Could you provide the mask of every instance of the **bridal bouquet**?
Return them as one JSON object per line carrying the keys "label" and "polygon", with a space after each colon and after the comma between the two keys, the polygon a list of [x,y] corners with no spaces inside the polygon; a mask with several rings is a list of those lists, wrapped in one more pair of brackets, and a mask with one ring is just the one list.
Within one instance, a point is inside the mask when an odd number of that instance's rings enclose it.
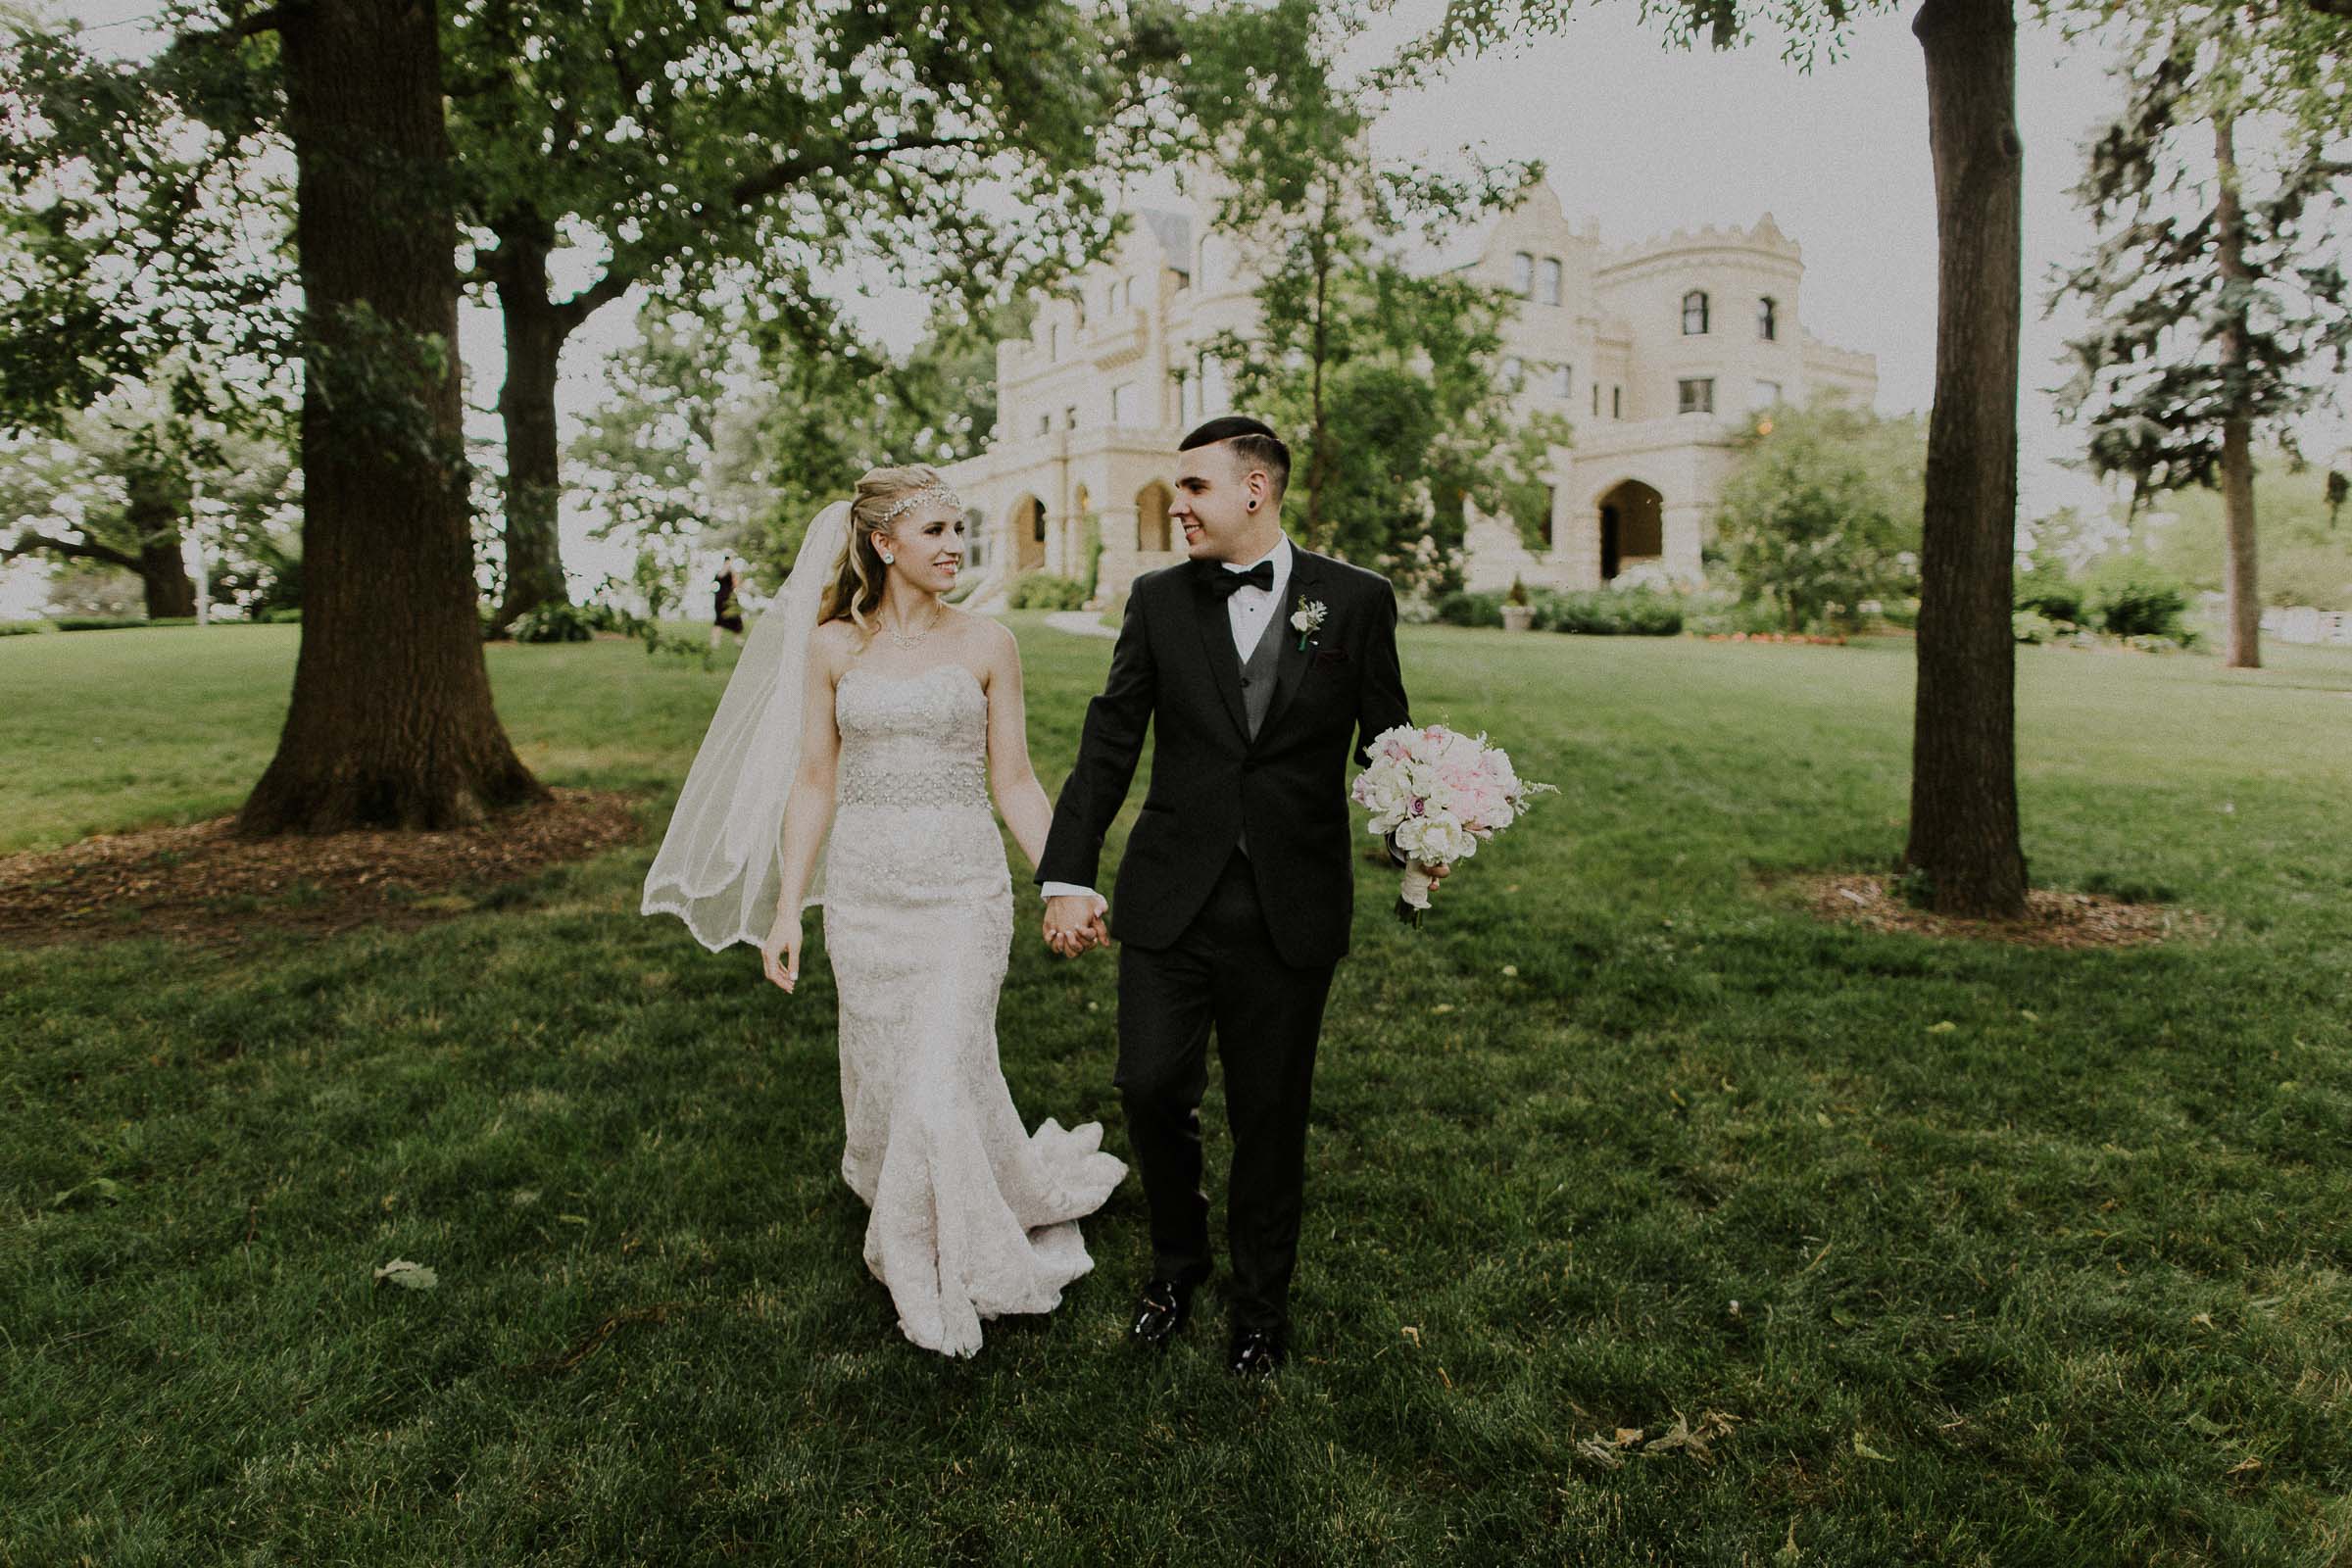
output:
{"label": "bridal bouquet", "polygon": [[1350,797],[1371,813],[1369,831],[1384,838],[1394,835],[1397,849],[1409,858],[1397,906],[1398,918],[1417,927],[1429,905],[1430,880],[1421,865],[1450,865],[1474,856],[1478,846],[1524,814],[1533,796],[1557,792],[1554,786],[1520,780],[1506,753],[1489,744],[1483,734],[1473,738],[1437,725],[1421,729],[1399,726],[1381,733],[1372,744],[1370,764],[1354,781]]}

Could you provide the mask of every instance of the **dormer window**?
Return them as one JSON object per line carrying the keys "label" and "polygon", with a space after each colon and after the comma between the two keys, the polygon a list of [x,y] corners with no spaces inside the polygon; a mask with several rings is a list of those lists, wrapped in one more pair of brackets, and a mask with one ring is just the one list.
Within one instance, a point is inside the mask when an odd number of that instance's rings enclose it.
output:
{"label": "dormer window", "polygon": [[1757,307],[1757,325],[1759,338],[1765,341],[1777,341],[1777,302],[1771,297],[1760,297]]}
{"label": "dormer window", "polygon": [[1709,330],[1709,314],[1708,295],[1702,290],[1690,290],[1684,295],[1682,303],[1682,331],[1684,335],[1706,335]]}
{"label": "dormer window", "polygon": [[1558,258],[1544,258],[1542,264],[1539,297],[1542,303],[1547,306],[1556,307],[1562,303],[1562,288],[1563,267]]}
{"label": "dormer window", "polygon": [[1522,251],[1514,254],[1513,261],[1512,285],[1513,291],[1523,297],[1533,297],[1535,261],[1531,253]]}

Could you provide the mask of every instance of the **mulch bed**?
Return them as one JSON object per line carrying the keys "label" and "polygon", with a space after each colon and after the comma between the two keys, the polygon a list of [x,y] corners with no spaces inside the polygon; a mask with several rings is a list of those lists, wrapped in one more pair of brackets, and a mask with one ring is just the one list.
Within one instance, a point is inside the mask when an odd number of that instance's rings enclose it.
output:
{"label": "mulch bed", "polygon": [[434,832],[368,830],[247,841],[230,836],[231,818],[93,837],[64,848],[0,858],[0,943],[27,945],[93,937],[158,936],[208,944],[231,943],[260,930],[330,933],[362,927],[408,929],[470,909],[495,888],[633,839],[640,831],[633,793],[557,788],[551,801],[514,808],[477,826]]}
{"label": "mulch bed", "polygon": [[2132,947],[2180,937],[2209,935],[2211,922],[2193,912],[2159,905],[2129,903],[2094,894],[2039,889],[2029,890],[2027,915],[2016,921],[1966,919],[1936,914],[1909,905],[1886,878],[1854,872],[1805,878],[1802,885],[1812,910],[1823,919],[1865,926],[1880,931],[2067,949]]}

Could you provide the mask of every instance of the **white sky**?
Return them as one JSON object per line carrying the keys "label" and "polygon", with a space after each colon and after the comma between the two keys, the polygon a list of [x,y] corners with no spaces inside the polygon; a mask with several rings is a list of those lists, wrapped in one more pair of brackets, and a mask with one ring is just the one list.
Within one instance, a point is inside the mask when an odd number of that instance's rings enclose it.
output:
{"label": "white sky", "polygon": [[[1611,246],[1680,226],[1752,222],[1766,211],[1804,249],[1803,325],[1828,342],[1878,356],[1881,412],[1925,411],[1932,401],[1936,245],[1922,54],[1908,27],[1917,7],[1858,21],[1846,56],[1803,74],[1782,63],[1774,36],[1729,54],[1668,50],[1628,0],[1592,8],[1561,32],[1507,55],[1473,60],[1396,109],[1378,132],[1384,154],[1440,158],[1468,142],[1498,158],[1542,158],[1572,222],[1593,216]],[[2030,25],[2019,34],[2018,123],[2026,151],[2024,232],[2026,318],[2021,382],[2021,520],[2068,502],[2096,504],[2097,488],[2055,464],[2079,444],[2051,416],[2047,395],[2069,320],[2039,318],[2050,270],[2082,257],[2093,235],[2065,191],[2081,176],[2081,142],[2121,99],[2099,53]],[[634,296],[596,316],[567,346],[559,406],[572,416],[599,399],[603,354],[631,337]],[[500,333],[494,313],[469,308],[462,333],[476,430],[493,435]],[[924,313],[920,298],[880,287],[853,311],[872,333],[901,349],[915,340]],[[107,26],[106,43],[136,52],[152,0],[73,0],[68,13]],[[586,517],[566,515],[565,556],[581,588],[608,569],[626,574],[626,553],[585,539]],[[1438,0],[1405,0],[1369,42],[1375,52],[1435,16]],[[2313,454],[2323,458],[2346,439],[2340,419],[2314,433]]]}

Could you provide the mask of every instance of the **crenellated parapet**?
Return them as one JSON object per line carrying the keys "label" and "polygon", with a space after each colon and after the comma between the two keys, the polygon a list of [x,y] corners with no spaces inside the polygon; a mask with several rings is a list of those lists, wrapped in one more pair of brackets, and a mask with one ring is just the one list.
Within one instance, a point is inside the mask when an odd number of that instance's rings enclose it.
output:
{"label": "crenellated parapet", "polygon": [[1599,267],[1605,271],[1682,255],[1741,249],[1793,263],[1801,262],[1801,245],[1781,230],[1768,211],[1752,225],[1708,225],[1694,229],[1679,227],[1667,234],[1653,236],[1619,247],[1603,247]]}

